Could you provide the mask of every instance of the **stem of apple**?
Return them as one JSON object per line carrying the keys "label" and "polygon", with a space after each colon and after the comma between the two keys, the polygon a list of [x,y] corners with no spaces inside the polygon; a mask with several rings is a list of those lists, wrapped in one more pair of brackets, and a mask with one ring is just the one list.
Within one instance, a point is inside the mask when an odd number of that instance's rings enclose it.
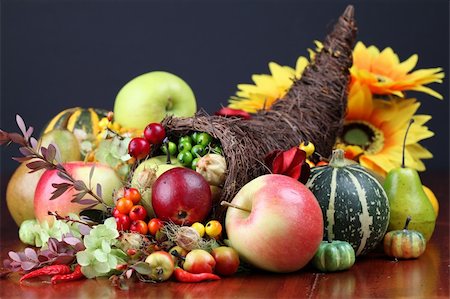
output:
{"label": "stem of apple", "polygon": [[251,213],[251,210],[247,209],[237,205],[230,203],[226,201],[222,201],[221,204],[223,206],[225,206],[235,208],[246,212]]}

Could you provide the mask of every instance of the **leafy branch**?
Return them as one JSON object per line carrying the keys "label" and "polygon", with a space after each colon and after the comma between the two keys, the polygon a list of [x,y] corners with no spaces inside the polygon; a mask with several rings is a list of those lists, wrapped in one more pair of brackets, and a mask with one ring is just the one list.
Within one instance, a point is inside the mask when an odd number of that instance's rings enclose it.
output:
{"label": "leafy branch", "polygon": [[[33,127],[27,127],[23,119],[20,115],[16,115],[16,122],[22,134],[6,132],[0,129],[0,145],[15,143],[19,145],[19,150],[23,157],[13,157],[12,159],[19,162],[34,160],[26,164],[31,173],[44,169],[49,170],[56,170],[58,176],[66,182],[60,183],[53,183],[52,186],[56,189],[52,192],[51,201],[59,197],[67,191],[72,188],[76,190],[71,201],[71,202],[88,206],[84,209],[91,209],[99,203],[107,207],[102,198],[102,189],[99,183],[96,187],[96,192],[92,191],[91,183],[95,167],[92,167],[89,176],[89,187],[81,180],[77,180],[71,176],[61,163],[61,157],[59,149],[54,144],[50,144],[46,147],[40,145],[36,138],[32,137]],[[95,199],[83,199],[87,195],[91,196]]]}

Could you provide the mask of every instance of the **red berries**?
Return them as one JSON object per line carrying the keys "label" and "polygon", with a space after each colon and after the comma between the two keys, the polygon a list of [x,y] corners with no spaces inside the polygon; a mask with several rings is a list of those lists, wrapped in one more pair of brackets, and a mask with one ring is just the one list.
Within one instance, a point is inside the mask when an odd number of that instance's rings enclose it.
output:
{"label": "red berries", "polygon": [[134,158],[138,160],[143,159],[149,155],[150,151],[151,145],[156,145],[161,144],[166,136],[166,133],[164,128],[161,124],[157,123],[150,123],[144,130],[144,137],[136,137],[131,140],[128,146],[128,153]]}
{"label": "red berries", "polygon": [[117,200],[115,206],[112,210],[112,214],[116,221],[116,225],[118,230],[134,232],[145,235],[149,233],[155,235],[158,230],[162,227],[163,223],[162,221],[156,218],[152,219],[148,224],[147,212],[143,205],[139,204],[141,200],[141,195],[137,188],[124,188],[123,192],[120,193],[122,197]]}
{"label": "red berries", "polygon": [[128,215],[124,214],[120,214],[115,218],[116,222],[118,231],[119,230],[126,231],[130,229],[131,224],[131,220]]}
{"label": "red berries", "polygon": [[129,215],[130,219],[134,221],[143,220],[147,217],[147,213],[145,209],[142,205],[136,205],[132,207],[129,213]]}
{"label": "red berries", "polygon": [[141,220],[137,220],[132,223],[130,227],[130,231],[139,233],[144,235],[147,234],[148,230],[147,224],[145,221]]}
{"label": "red berries", "polygon": [[128,146],[128,153],[133,157],[138,160],[140,160],[146,157],[150,152],[150,143],[144,138],[140,137],[136,137],[132,139],[131,140]]}
{"label": "red berries", "polygon": [[161,124],[157,123],[150,123],[144,130],[144,136],[147,141],[151,144],[161,144],[166,136],[166,133],[164,128]]}
{"label": "red berries", "polygon": [[124,197],[130,199],[135,205],[139,203],[141,199],[141,196],[139,192],[136,188],[126,188],[124,192]]}
{"label": "red berries", "polygon": [[151,235],[155,236],[158,231],[162,228],[163,224],[163,223],[160,219],[156,218],[152,218],[148,223],[148,230]]}

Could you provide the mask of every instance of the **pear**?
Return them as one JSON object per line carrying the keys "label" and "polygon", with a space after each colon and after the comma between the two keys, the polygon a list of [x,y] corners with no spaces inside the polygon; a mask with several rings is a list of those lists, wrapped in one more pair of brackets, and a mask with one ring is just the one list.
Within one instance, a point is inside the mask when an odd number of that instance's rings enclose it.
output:
{"label": "pear", "polygon": [[384,183],[384,188],[388,197],[390,205],[390,218],[388,231],[397,230],[401,230],[404,225],[404,221],[409,215],[412,219],[410,225],[410,229],[418,231],[422,233],[427,241],[431,238],[435,227],[436,219],[436,214],[430,201],[424,191],[418,172],[414,169],[405,167],[404,158],[406,136],[413,121],[412,119],[406,131],[403,147],[402,163],[401,167],[393,169],[387,173]]}
{"label": "pear", "polygon": [[[24,221],[26,220],[35,218],[34,209],[34,200],[35,190],[39,180],[44,171],[43,169],[29,174],[30,169],[25,165],[33,160],[22,163],[15,171],[8,182],[6,193],[6,197],[7,207],[12,217],[18,226]],[[39,141],[41,145],[47,147],[51,143],[58,147],[62,161],[72,161],[81,160],[80,148],[77,140],[74,134],[69,131],[56,129],[44,134]]]}

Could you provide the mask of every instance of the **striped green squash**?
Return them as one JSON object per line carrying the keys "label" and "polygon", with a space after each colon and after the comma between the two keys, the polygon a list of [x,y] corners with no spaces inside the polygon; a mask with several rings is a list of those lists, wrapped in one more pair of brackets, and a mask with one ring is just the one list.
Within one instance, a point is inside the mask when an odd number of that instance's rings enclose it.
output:
{"label": "striped green squash", "polygon": [[355,252],[352,246],[348,242],[342,241],[322,241],[318,249],[313,258],[312,263],[315,268],[323,272],[332,272],[346,270],[352,267],[355,262]]}
{"label": "striped green squash", "polygon": [[100,119],[107,116],[108,111],[102,109],[74,107],[62,111],[55,116],[50,121],[46,126],[42,134],[44,134],[55,129],[65,129],[75,133],[76,130],[80,130],[84,132],[93,139],[100,132],[99,123]]}
{"label": "striped green squash", "polygon": [[382,186],[375,177],[359,164],[350,164],[344,158],[344,152],[339,149],[334,151],[329,165],[312,168],[310,177],[306,185],[315,195],[321,207],[324,219],[324,240],[340,240],[349,242],[353,247],[357,256],[362,255],[373,249],[382,241],[388,226],[390,213],[388,198]]}

